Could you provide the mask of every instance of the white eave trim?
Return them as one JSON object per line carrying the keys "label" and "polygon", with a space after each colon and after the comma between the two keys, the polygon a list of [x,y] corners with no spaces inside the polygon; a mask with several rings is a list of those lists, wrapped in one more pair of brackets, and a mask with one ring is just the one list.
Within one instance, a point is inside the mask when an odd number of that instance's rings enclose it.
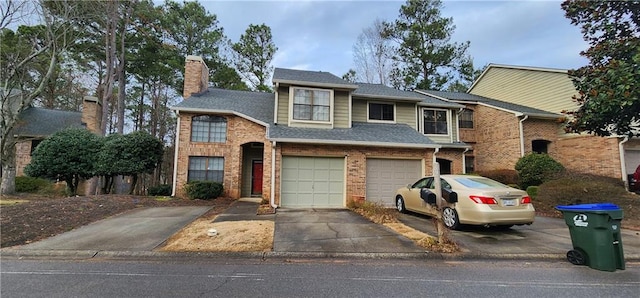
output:
{"label": "white eave trim", "polygon": [[443,147],[439,144],[419,144],[399,143],[377,142],[354,142],[338,140],[307,139],[285,138],[269,138],[269,140],[284,143],[314,144],[329,145],[359,146],[372,146],[381,147],[404,148],[415,148],[419,149],[432,148],[439,148]]}
{"label": "white eave trim", "polygon": [[194,113],[217,114],[231,114],[248,120],[266,127],[270,126],[269,124],[260,120],[254,118],[245,114],[240,113],[236,111],[226,110],[209,109],[187,108],[179,108],[171,107],[170,109],[174,110],[177,112],[189,112]]}

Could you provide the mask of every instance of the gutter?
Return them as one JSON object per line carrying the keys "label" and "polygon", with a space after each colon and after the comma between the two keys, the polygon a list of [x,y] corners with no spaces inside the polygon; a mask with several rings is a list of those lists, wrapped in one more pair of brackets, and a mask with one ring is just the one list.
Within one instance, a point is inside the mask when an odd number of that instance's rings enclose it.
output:
{"label": "gutter", "polygon": [[[524,135],[523,122],[528,119],[529,116],[525,114],[523,119],[519,120],[519,127],[520,141],[520,145],[521,157],[523,157],[525,153],[524,142]],[[517,117],[521,116],[521,113],[520,115],[516,115]]]}
{"label": "gutter", "polygon": [[462,156],[462,166],[463,174],[467,174],[466,171],[466,162],[465,155],[469,150],[470,152],[470,148],[467,148],[463,151]]}
{"label": "gutter", "polygon": [[270,200],[270,204],[272,208],[277,209],[278,207],[275,203],[275,178],[276,158],[276,141],[272,141],[272,148],[271,179],[271,183]]}
{"label": "gutter", "polygon": [[176,129],[176,137],[174,145],[175,146],[174,151],[174,160],[173,179],[172,192],[171,196],[175,198],[176,192],[177,182],[177,178],[178,156],[178,151],[179,145],[178,147],[180,136],[180,120],[179,113],[180,112],[176,111],[177,118]]}
{"label": "gutter", "polygon": [[629,191],[628,175],[627,174],[625,159],[624,148],[623,144],[627,142],[629,139],[628,135],[627,137],[626,135],[623,140],[619,142],[619,154],[621,166],[622,180],[624,184],[626,190]]}

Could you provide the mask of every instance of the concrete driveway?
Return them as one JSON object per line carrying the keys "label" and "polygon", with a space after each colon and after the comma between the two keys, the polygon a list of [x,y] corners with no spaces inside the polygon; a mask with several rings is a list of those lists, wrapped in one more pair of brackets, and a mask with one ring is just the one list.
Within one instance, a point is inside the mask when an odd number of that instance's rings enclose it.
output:
{"label": "concrete driveway", "polygon": [[105,219],[59,235],[37,242],[19,247],[24,250],[84,250],[107,251],[150,251],[165,241],[165,240],[211,208],[207,206],[188,206],[184,207],[156,207],[132,210],[123,214]]}
{"label": "concrete driveway", "polygon": [[296,209],[278,209],[275,219],[274,252],[335,253],[420,253],[425,251],[410,240],[397,234],[391,230],[381,225],[375,224],[348,210]]}
{"label": "concrete driveway", "polygon": [[[563,219],[542,217],[536,217],[534,224],[527,226],[515,226],[507,230],[494,230],[481,227],[465,227],[461,230],[449,231],[451,237],[464,251],[479,255],[524,255],[565,254],[572,246],[569,230]],[[404,224],[431,235],[436,235],[435,227],[431,218],[418,214],[400,214],[399,218]],[[621,233],[625,256],[632,256],[636,258],[640,255],[640,231],[627,230],[623,229]]]}

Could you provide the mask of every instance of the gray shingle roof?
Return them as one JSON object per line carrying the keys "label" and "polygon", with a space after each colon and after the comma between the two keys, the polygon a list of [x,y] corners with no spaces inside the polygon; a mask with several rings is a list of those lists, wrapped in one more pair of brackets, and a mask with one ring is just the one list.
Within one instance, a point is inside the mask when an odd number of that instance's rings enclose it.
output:
{"label": "gray shingle roof", "polygon": [[275,68],[272,81],[275,83],[281,83],[296,84],[314,86],[322,86],[343,88],[352,89],[356,89],[357,85],[353,84],[334,75],[328,72],[299,70],[279,68]]}
{"label": "gray shingle roof", "polygon": [[273,123],[273,116],[275,95],[273,93],[244,91],[228,90],[216,88],[209,88],[207,91],[193,95],[171,108],[180,111],[203,112],[233,112],[253,118],[267,124]]}
{"label": "gray shingle roof", "polygon": [[18,119],[17,125],[15,126],[13,131],[14,135],[36,137],[43,137],[51,135],[57,132],[70,127],[77,128],[86,128],[82,121],[82,113],[79,112],[56,110],[41,108],[31,107],[22,112]]}
{"label": "gray shingle roof", "polygon": [[444,98],[449,100],[468,103],[479,103],[515,112],[517,112],[534,117],[547,118],[554,118],[563,117],[563,115],[549,112],[542,110],[520,105],[497,100],[472,94],[461,92],[433,91],[434,90],[418,90],[421,92]]}
{"label": "gray shingle roof", "polygon": [[406,91],[397,89],[380,84],[361,83],[357,83],[358,88],[352,93],[354,97],[358,97],[375,98],[417,102],[420,106],[428,106],[452,108],[463,108],[464,106],[459,104],[445,101],[413,91]]}
{"label": "gray shingle roof", "polygon": [[431,148],[439,146],[430,139],[409,126],[404,124],[383,124],[375,123],[353,122],[351,128],[335,128],[331,129],[309,128],[292,127],[277,125],[270,128],[269,138],[278,141],[309,143],[313,143],[355,145],[373,145],[395,147]]}

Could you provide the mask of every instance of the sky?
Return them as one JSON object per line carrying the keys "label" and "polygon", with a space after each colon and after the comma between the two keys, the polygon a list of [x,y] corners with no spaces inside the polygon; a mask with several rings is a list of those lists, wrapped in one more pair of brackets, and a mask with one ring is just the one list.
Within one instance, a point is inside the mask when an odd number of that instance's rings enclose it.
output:
{"label": "sky", "polygon": [[[271,28],[274,42],[279,49],[271,63],[276,67],[330,72],[340,77],[354,67],[352,50],[358,36],[364,28],[371,26],[376,18],[386,21],[392,21],[398,18],[400,6],[406,1],[337,1],[333,0],[315,1],[234,1],[200,0],[201,4],[211,13],[216,15],[225,35],[235,42],[243,34],[250,24],[265,24]],[[442,17],[451,17],[456,28],[452,36],[452,41],[459,42],[471,41],[468,53],[472,56],[476,69],[490,63],[565,69],[577,68],[587,64],[587,60],[578,54],[589,46],[583,39],[579,28],[570,23],[560,6],[561,1],[540,0],[518,1],[491,1],[443,0]]]}

